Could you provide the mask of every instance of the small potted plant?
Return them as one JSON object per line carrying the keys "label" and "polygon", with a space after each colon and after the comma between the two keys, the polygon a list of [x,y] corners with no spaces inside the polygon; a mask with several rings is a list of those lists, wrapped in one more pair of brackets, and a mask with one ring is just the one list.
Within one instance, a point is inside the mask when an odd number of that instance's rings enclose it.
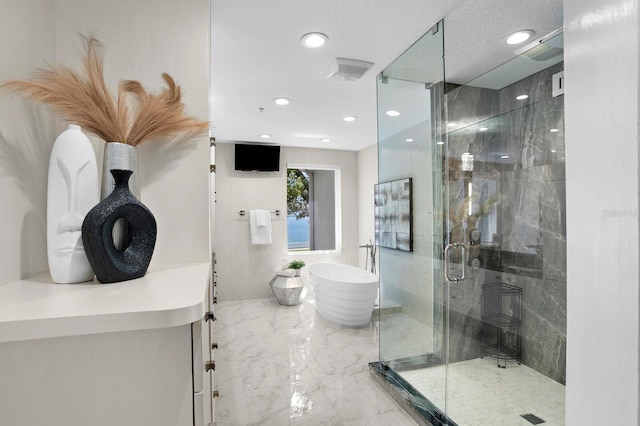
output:
{"label": "small potted plant", "polygon": [[293,260],[289,263],[288,268],[290,269],[294,269],[296,272],[296,276],[300,276],[300,269],[305,266],[305,262],[301,260]]}

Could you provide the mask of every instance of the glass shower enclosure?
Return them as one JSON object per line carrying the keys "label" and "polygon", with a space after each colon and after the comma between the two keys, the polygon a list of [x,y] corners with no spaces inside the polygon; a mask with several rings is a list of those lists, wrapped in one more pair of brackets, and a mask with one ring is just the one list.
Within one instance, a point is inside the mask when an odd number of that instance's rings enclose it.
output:
{"label": "glass shower enclosure", "polygon": [[373,376],[420,425],[491,425],[564,424],[565,349],[566,345],[566,252],[564,167],[562,31],[543,36],[537,44],[509,62],[468,82],[448,82],[445,75],[444,26],[440,21],[378,76],[378,182],[375,195],[376,244],[379,250],[380,295],[379,323],[380,359],[369,367]]}

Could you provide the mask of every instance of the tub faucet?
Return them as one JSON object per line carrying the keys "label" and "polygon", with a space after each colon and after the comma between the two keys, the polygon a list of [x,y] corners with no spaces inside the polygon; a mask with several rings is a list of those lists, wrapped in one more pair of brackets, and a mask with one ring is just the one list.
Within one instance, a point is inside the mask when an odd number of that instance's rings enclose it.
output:
{"label": "tub faucet", "polygon": [[371,259],[371,267],[370,271],[375,274],[376,273],[375,258],[376,254],[377,246],[374,245],[371,240],[370,240],[368,244],[358,246],[361,248],[366,248],[367,250],[367,255],[365,265],[365,270],[368,270],[368,264],[369,256]]}
{"label": "tub faucet", "polygon": [[376,272],[376,258],[377,246],[373,244],[372,245],[370,240],[371,250],[371,271],[374,275]]}

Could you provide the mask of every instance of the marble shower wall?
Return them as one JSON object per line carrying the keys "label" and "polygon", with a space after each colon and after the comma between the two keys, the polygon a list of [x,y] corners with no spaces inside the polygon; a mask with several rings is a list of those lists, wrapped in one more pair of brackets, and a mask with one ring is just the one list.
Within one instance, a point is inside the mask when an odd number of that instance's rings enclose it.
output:
{"label": "marble shower wall", "polygon": [[[448,120],[457,124],[448,134],[449,142],[451,241],[466,242],[469,249],[468,267],[470,278],[451,287],[450,344],[452,361],[475,358],[481,354],[482,330],[481,311],[482,285],[499,282],[522,288],[522,363],[561,383],[565,383],[566,319],[566,220],[563,112],[563,96],[552,97],[552,75],[564,69],[560,63],[500,90],[461,86],[453,88],[447,94]],[[473,154],[473,171],[463,170],[462,153]],[[525,101],[515,99],[520,94],[530,95]]]}

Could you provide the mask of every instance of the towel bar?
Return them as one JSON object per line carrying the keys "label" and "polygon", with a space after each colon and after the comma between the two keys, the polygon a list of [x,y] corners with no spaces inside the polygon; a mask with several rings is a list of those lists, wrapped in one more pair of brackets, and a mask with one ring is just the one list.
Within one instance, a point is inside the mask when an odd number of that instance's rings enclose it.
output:
{"label": "towel bar", "polygon": [[[244,216],[248,214],[248,212],[244,210],[240,210],[239,213],[240,216]],[[275,214],[277,216],[281,215],[280,214],[280,210],[276,210],[274,211],[270,211],[270,213]]]}

